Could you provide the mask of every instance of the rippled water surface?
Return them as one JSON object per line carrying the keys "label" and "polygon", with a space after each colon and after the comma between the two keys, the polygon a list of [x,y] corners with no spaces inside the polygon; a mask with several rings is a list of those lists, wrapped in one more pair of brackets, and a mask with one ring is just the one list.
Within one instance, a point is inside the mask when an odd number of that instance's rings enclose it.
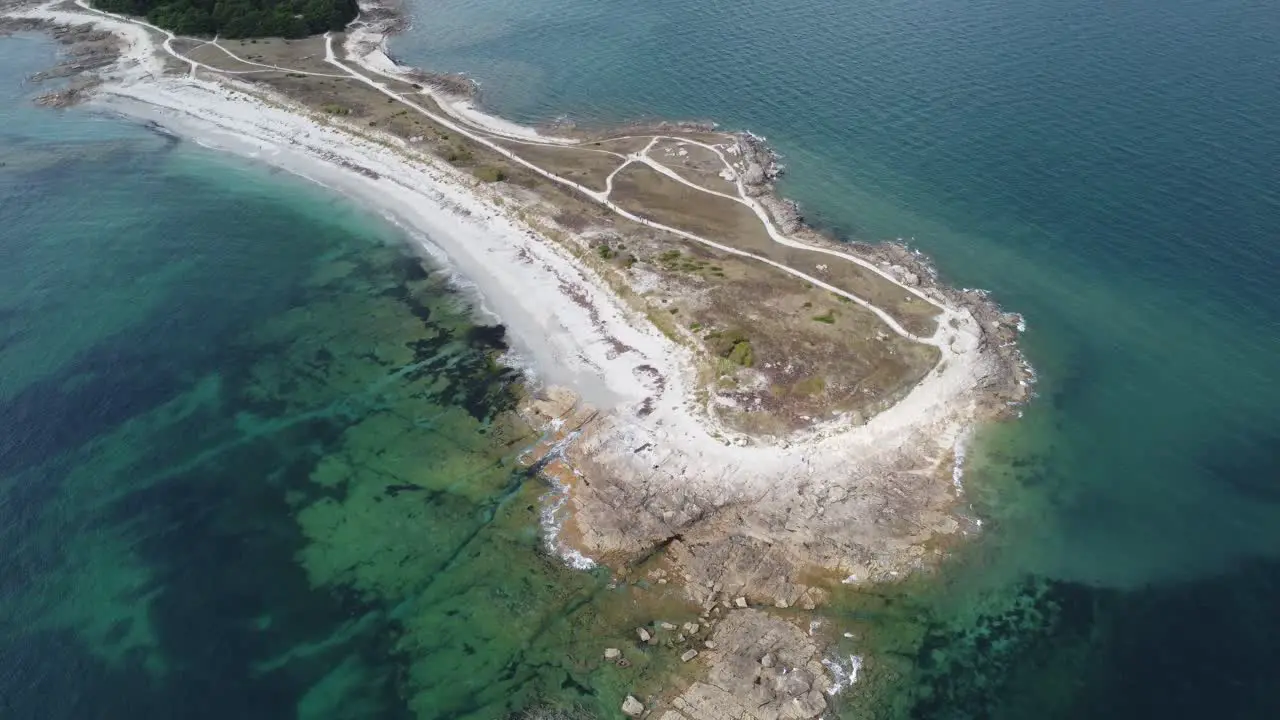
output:
{"label": "rippled water surface", "polygon": [[1267,2],[1042,0],[1024,3],[782,0],[620,2],[593,0],[412,0],[413,27],[391,44],[398,60],[439,70],[466,72],[480,82],[484,102],[501,116],[532,123],[563,118],[593,124],[647,117],[711,119],[768,136],[792,171],[783,186],[813,220],[846,236],[869,239],[903,238],[932,255],[949,282],[991,289],[1002,304],[1027,315],[1026,349],[1040,373],[1039,396],[1019,423],[986,430],[972,452],[966,488],[990,529],[944,573],[883,607],[876,598],[850,596],[845,621],[859,629],[847,650],[872,652],[859,697],[846,701],[848,716],[983,717],[1270,717],[1280,713],[1280,696],[1268,688],[1279,665],[1280,614],[1280,388],[1280,182],[1280,136],[1271,128],[1280,113],[1280,14]]}

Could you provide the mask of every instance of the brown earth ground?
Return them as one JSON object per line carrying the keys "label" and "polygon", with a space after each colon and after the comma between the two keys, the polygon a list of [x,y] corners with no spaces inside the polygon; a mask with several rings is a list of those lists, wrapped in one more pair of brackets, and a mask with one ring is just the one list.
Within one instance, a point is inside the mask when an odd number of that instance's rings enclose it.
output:
{"label": "brown earth ground", "polygon": [[862,298],[884,310],[915,335],[925,337],[932,335],[937,326],[934,318],[938,309],[899,286],[858,265],[824,253],[781,245],[773,240],[760,220],[751,209],[738,202],[698,191],[642,165],[634,164],[619,173],[614,182],[614,202],[642,217],[774,260],[817,277]]}
{"label": "brown earth ground", "polygon": [[709,190],[730,195],[737,195],[736,184],[722,175],[726,168],[718,155],[704,147],[675,140],[666,139],[658,142],[650,151],[650,155],[685,179]]}
{"label": "brown earth ground", "polygon": [[510,150],[520,157],[548,171],[594,190],[601,191],[605,190],[607,177],[624,162],[623,158],[613,153],[593,148],[555,147],[527,144],[512,141],[494,140],[500,145]]}
{"label": "brown earth ground", "polygon": [[613,152],[623,155],[638,152],[648,146],[653,136],[649,135],[638,135],[636,136],[628,136],[609,139],[599,139],[591,141],[586,144],[593,148]]}

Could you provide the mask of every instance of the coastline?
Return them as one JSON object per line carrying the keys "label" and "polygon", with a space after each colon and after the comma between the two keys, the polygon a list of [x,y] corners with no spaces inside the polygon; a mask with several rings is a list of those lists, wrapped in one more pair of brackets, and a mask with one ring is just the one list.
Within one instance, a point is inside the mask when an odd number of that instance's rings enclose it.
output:
{"label": "coastline", "polygon": [[360,13],[347,29],[347,47],[353,57],[359,58],[359,63],[367,69],[390,76],[421,83],[431,90],[431,96],[438,106],[453,118],[500,136],[519,139],[569,144],[576,142],[574,138],[565,138],[540,132],[535,128],[520,125],[483,111],[478,106],[474,81],[457,75],[442,75],[399,64],[391,55],[388,48],[388,38],[408,28],[408,23],[397,2],[391,1],[364,0],[359,3]]}
{"label": "coastline", "polygon": [[[852,583],[891,582],[898,574],[927,567],[940,557],[923,549],[932,538],[969,530],[951,511],[959,503],[964,441],[976,424],[1010,412],[1003,396],[983,393],[984,383],[1029,382],[1029,368],[1011,379],[998,358],[1018,357],[992,355],[990,346],[1011,341],[989,329],[1021,321],[1004,315],[981,293],[940,288],[926,259],[899,247],[863,248],[896,278],[913,277],[920,292],[948,307],[948,354],[906,397],[855,427],[842,415],[778,442],[760,441],[715,425],[694,400],[698,383],[693,351],[669,338],[626,302],[600,274],[531,225],[508,195],[443,164],[407,159],[391,138],[331,119],[322,122],[291,101],[231,80],[168,75],[152,32],[119,20],[96,21],[128,39],[129,48],[91,100],[98,107],[150,123],[211,148],[267,163],[342,193],[396,223],[477,293],[483,308],[504,322],[521,367],[531,375],[536,394],[553,387],[572,387],[576,397],[540,397],[530,406],[531,417],[581,432],[563,451],[567,466],[592,484],[566,483],[576,552],[621,569],[659,547],[667,552],[659,576],[680,579],[709,622],[715,613],[752,618],[739,624],[741,653],[733,649],[732,633],[703,653],[712,672],[730,672],[763,628],[785,634],[761,607],[814,609],[824,602],[823,583],[803,579],[815,569]],[[472,100],[431,96],[453,118],[506,138],[575,144],[580,139],[551,137],[477,112]],[[347,54],[364,69],[389,74],[405,72],[382,51],[385,34],[357,21],[347,39]],[[896,528],[886,535],[860,529],[883,524],[885,507],[855,503],[853,493],[901,492],[907,487],[905,500],[887,505],[892,521],[912,520],[917,529]],[[674,707],[698,718],[723,699],[695,685],[697,693]],[[813,708],[832,684],[819,682],[821,662],[802,695]],[[791,638],[797,668],[820,661],[821,647],[802,648]],[[789,230],[818,245],[832,242],[793,219]],[[84,22],[82,14],[45,12],[55,22]],[[771,196],[764,205],[776,220],[785,202]]]}

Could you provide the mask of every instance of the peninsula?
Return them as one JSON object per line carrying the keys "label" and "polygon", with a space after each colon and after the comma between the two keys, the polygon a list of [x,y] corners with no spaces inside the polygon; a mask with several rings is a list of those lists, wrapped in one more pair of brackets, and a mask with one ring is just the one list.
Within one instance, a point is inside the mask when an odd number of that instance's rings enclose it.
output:
{"label": "peninsula", "polygon": [[[606,564],[620,580],[679,585],[698,614],[669,645],[689,670],[673,687],[638,689],[621,711],[663,719],[818,717],[830,697],[855,679],[858,661],[827,658],[822,634],[797,623],[797,611],[816,610],[839,585],[888,582],[938,562],[947,546],[981,524],[966,513],[961,480],[965,443],[978,424],[1008,416],[1026,397],[1031,373],[1015,347],[1022,318],[1002,311],[981,291],[948,289],[921,255],[899,244],[839,243],[803,223],[797,207],[773,192],[780,166],[764,141],[748,133],[677,123],[599,130],[522,128],[478,112],[471,82],[400,66],[386,54],[386,39],[401,23],[395,10],[366,2],[341,30],[291,39],[186,37],[139,18],[93,9],[86,0],[6,1],[1,10],[7,30],[52,30],[71,45],[66,64],[47,73],[70,83],[40,100],[54,107],[85,100],[213,147],[260,160],[333,188],[390,218],[477,292],[485,308],[503,322],[530,384],[522,415],[548,432],[533,454],[563,500],[543,513],[549,550],[578,565]],[[282,25],[281,35],[302,35],[332,26],[343,4],[327,19]],[[218,31],[192,15],[189,33]]]}

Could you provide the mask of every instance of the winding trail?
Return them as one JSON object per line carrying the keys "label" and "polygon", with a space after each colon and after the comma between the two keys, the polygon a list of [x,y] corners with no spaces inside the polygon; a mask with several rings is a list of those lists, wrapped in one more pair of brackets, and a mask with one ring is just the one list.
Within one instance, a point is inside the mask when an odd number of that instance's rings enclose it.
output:
{"label": "winding trail", "polygon": [[[161,46],[169,55],[189,65],[189,77],[202,69],[214,74],[237,75],[266,72],[280,72],[332,78],[348,79],[366,84],[395,101],[409,107],[436,124],[449,129],[548,179],[578,192],[630,221],[730,254],[763,263],[851,301],[873,313],[894,332],[904,338],[946,350],[956,337],[948,330],[946,320],[955,313],[917,288],[906,285],[871,262],[849,254],[792,239],[780,231],[761,203],[750,196],[738,172],[720,147],[683,137],[664,135],[621,136],[609,139],[650,138],[648,145],[639,152],[623,155],[609,151],[578,147],[561,141],[539,141],[478,130],[453,117],[446,117],[406,97],[388,86],[356,70],[338,58],[334,50],[332,33],[325,33],[325,62],[340,70],[342,74],[305,71],[251,61],[237,55],[214,39],[201,44],[212,45],[237,62],[264,69],[235,71],[220,69],[193,59],[174,49],[172,43],[180,36],[142,20],[91,8],[86,0],[75,0],[75,4],[86,11],[144,27],[165,36]],[[773,241],[785,246],[817,252],[860,265],[915,296],[938,308],[937,329],[931,337],[920,337],[907,330],[889,313],[861,297],[783,263],[676,228],[650,220],[625,210],[610,199],[615,175],[633,163],[643,164],[671,179],[696,190],[743,204],[754,212]],[[555,148],[573,147],[620,157],[624,161],[606,177],[605,191],[596,191],[544,169],[496,142],[495,136],[507,142]],[[667,139],[700,147],[715,153],[728,171],[734,175],[737,196],[712,190],[688,180],[648,154],[658,142]],[[397,82],[405,81],[361,64],[362,69]],[[430,90],[420,92],[431,98]]]}
{"label": "winding trail", "polygon": [[231,50],[220,44],[216,38],[204,44],[213,46],[227,55],[234,60],[247,65],[265,68],[260,71],[229,71],[235,74],[244,74],[258,72],[274,71],[318,77],[349,79],[349,76],[329,73],[323,73],[293,69],[252,61],[234,54]]}
{"label": "winding trail", "polygon": [[[397,94],[386,86],[356,71],[338,59],[333,49],[332,33],[325,33],[326,61],[392,98],[416,110],[429,119],[482,145],[548,179],[574,189],[608,208],[628,220],[705,245],[726,253],[762,262],[852,301],[875,314],[896,333],[907,339],[940,347],[950,341],[941,338],[945,333],[941,321],[933,337],[923,339],[907,330],[887,312],[860,297],[822,280],[771,259],[738,249],[680,229],[652,221],[627,211],[610,200],[614,178],[619,171],[634,161],[661,167],[665,174],[677,175],[651,158],[647,154],[657,142],[663,139],[684,140],[673,136],[653,136],[648,146],[640,152],[627,156],[626,161],[607,177],[605,191],[596,191],[550,172],[525,159],[474,130],[463,126]],[[770,237],[781,244],[804,249],[816,249],[809,245],[787,238],[779,232],[763,207],[756,203],[711,191],[681,178],[682,182],[697,189],[730,198],[751,206],[766,227]],[[841,253],[829,251],[832,255],[854,261],[874,270],[895,284],[908,290],[912,290],[868,263]],[[945,312],[945,308],[917,291],[912,292]],[[733,170],[721,153],[711,146],[703,145],[717,153],[728,169]],[[742,187],[740,178],[737,184],[741,193]]]}

